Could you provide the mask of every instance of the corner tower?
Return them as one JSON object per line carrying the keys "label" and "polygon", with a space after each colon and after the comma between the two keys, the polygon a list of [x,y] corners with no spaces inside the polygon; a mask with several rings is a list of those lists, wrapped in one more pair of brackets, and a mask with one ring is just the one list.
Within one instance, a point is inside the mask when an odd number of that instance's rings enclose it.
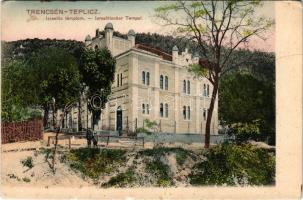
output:
{"label": "corner tower", "polygon": [[106,42],[106,46],[112,53],[113,47],[113,31],[114,31],[112,23],[107,23],[104,29],[105,31],[105,38]]}
{"label": "corner tower", "polygon": [[128,33],[128,40],[132,41],[131,42],[131,47],[134,47],[135,45],[135,37],[136,35],[134,30],[132,29],[130,29]]}

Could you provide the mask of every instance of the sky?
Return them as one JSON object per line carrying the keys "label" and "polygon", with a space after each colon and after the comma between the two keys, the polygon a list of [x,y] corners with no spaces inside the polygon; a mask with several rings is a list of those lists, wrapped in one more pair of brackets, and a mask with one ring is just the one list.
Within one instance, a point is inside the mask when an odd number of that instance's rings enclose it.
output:
{"label": "sky", "polygon": [[[12,41],[29,38],[54,39],[69,39],[83,41],[86,35],[94,36],[96,28],[103,30],[105,25],[110,21],[113,25],[115,30],[126,34],[130,28],[137,32],[148,32],[166,35],[171,33],[170,29],[157,24],[153,17],[155,8],[168,2],[158,1],[142,2],[138,1],[134,2],[130,1],[126,2],[109,1],[99,2],[95,1],[89,2],[37,2],[29,1],[19,2],[10,1],[8,2],[2,2],[2,10],[1,14],[2,24],[1,34],[2,40],[8,41]],[[250,43],[250,49],[259,49],[265,51],[274,51],[274,39],[275,37],[274,28],[267,33],[268,39],[264,41],[253,37]],[[274,2],[264,2],[264,6],[256,12],[259,14],[274,19]],[[55,12],[55,9],[67,12],[61,14],[33,14],[31,10],[46,10]],[[79,8],[86,11],[90,10],[93,14],[78,14],[73,11],[75,10],[79,12]],[[66,17],[82,17],[86,20],[66,20]],[[114,19],[94,18],[97,17],[107,17],[119,17],[121,20]],[[58,20],[47,20],[53,17]],[[134,18],[128,20],[126,16]],[[34,17],[30,17],[29,13]]]}

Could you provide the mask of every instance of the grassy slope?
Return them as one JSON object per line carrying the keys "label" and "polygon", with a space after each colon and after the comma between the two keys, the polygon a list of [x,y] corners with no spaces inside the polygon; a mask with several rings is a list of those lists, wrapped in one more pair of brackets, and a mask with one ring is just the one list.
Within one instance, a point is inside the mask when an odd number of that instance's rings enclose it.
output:
{"label": "grassy slope", "polygon": [[140,150],[100,149],[88,149],[84,148],[70,151],[62,155],[62,160],[74,170],[80,173],[84,179],[89,179],[102,187],[147,187],[154,186],[159,187],[201,185],[270,185],[274,183],[275,173],[275,156],[266,150],[253,147],[250,145],[220,145],[208,151],[203,151],[195,152],[181,148],[168,148],[160,147],[152,149]]}

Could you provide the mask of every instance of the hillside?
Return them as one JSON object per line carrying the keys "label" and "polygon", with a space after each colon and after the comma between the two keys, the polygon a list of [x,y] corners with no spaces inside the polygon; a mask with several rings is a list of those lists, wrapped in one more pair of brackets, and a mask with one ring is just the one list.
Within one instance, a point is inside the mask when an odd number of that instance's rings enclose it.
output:
{"label": "hillside", "polygon": [[[70,40],[44,39],[44,40],[35,38],[33,39],[28,39],[9,42],[2,42],[2,64],[4,64],[11,59],[25,59],[25,60],[40,49],[47,47],[54,47],[62,49],[65,49],[78,59],[80,58],[81,50],[84,46],[84,43],[80,41]],[[275,57],[274,53],[270,53],[258,51],[251,51],[240,49],[233,54],[232,61],[228,66],[229,66],[228,72],[236,70],[237,71],[247,71],[252,74],[258,79],[273,82],[275,81]],[[167,53],[171,54],[173,46],[177,45],[180,51],[184,51],[186,47],[193,53],[198,53],[199,51],[196,43],[192,41],[188,41],[183,38],[175,38],[171,36],[165,36],[154,33],[136,33],[136,44],[142,44],[159,49]],[[114,35],[125,38],[128,36],[118,32],[114,32]],[[101,34],[105,34],[102,31]]]}

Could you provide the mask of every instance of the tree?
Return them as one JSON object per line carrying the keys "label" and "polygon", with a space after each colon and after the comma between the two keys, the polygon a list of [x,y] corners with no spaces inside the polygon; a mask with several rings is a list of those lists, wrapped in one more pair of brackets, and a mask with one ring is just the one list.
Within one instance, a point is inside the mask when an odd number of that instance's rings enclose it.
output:
{"label": "tree", "polygon": [[56,110],[53,111],[54,114],[58,109],[62,109],[68,103],[76,100],[80,94],[79,90],[80,86],[79,74],[78,67],[77,63],[74,57],[64,50],[53,48],[46,48],[42,49],[28,60],[28,67],[27,71],[25,75],[27,78],[27,85],[24,89],[30,94],[28,101],[33,105],[38,105],[42,107],[44,111],[44,126],[46,125],[48,114],[50,107],[50,103],[54,97],[56,104]]}
{"label": "tree", "polygon": [[1,91],[2,95],[1,118],[3,122],[7,121],[11,122],[12,121],[21,121],[41,117],[41,113],[34,109],[28,108],[24,100],[26,93],[24,90],[24,86],[26,85],[26,78],[24,75],[25,69],[26,71],[26,66],[23,62],[15,60],[11,60],[10,62],[2,66],[2,82],[1,86],[2,90]]}
{"label": "tree", "polygon": [[172,26],[176,28],[176,34],[180,34],[189,39],[197,42],[201,53],[201,58],[199,62],[201,70],[207,70],[206,77],[213,86],[210,105],[208,112],[206,124],[205,144],[205,148],[209,148],[210,138],[210,130],[211,120],[218,91],[220,76],[225,73],[227,63],[231,63],[230,59],[236,49],[242,45],[247,45],[249,39],[255,36],[264,39],[262,34],[273,25],[273,21],[264,17],[255,15],[255,10],[262,5],[261,1],[240,1],[235,0],[221,1],[204,1],[186,2],[180,1],[168,4],[164,6],[156,8],[156,13],[155,17],[163,24]]}
{"label": "tree", "polygon": [[[85,49],[82,54],[80,60],[80,72],[82,76],[82,80],[84,84],[87,88],[86,95],[91,96],[95,94],[99,94],[102,99],[102,104],[97,107],[103,107],[107,101],[107,97],[111,92],[111,86],[114,79],[115,68],[116,60],[112,56],[108,49],[104,48],[105,49],[99,49],[95,50],[89,49]],[[91,105],[90,109],[93,113],[93,122],[95,122],[101,114],[101,110],[94,110]]]}
{"label": "tree", "polygon": [[238,73],[227,74],[225,77],[220,80],[219,99],[219,117],[221,122],[226,125],[231,126],[236,123],[249,124],[253,124],[254,121],[258,120],[259,124],[260,132],[264,135],[270,135],[274,133],[275,127],[275,88],[271,82],[267,82],[261,81],[257,79],[250,74],[246,73]]}

